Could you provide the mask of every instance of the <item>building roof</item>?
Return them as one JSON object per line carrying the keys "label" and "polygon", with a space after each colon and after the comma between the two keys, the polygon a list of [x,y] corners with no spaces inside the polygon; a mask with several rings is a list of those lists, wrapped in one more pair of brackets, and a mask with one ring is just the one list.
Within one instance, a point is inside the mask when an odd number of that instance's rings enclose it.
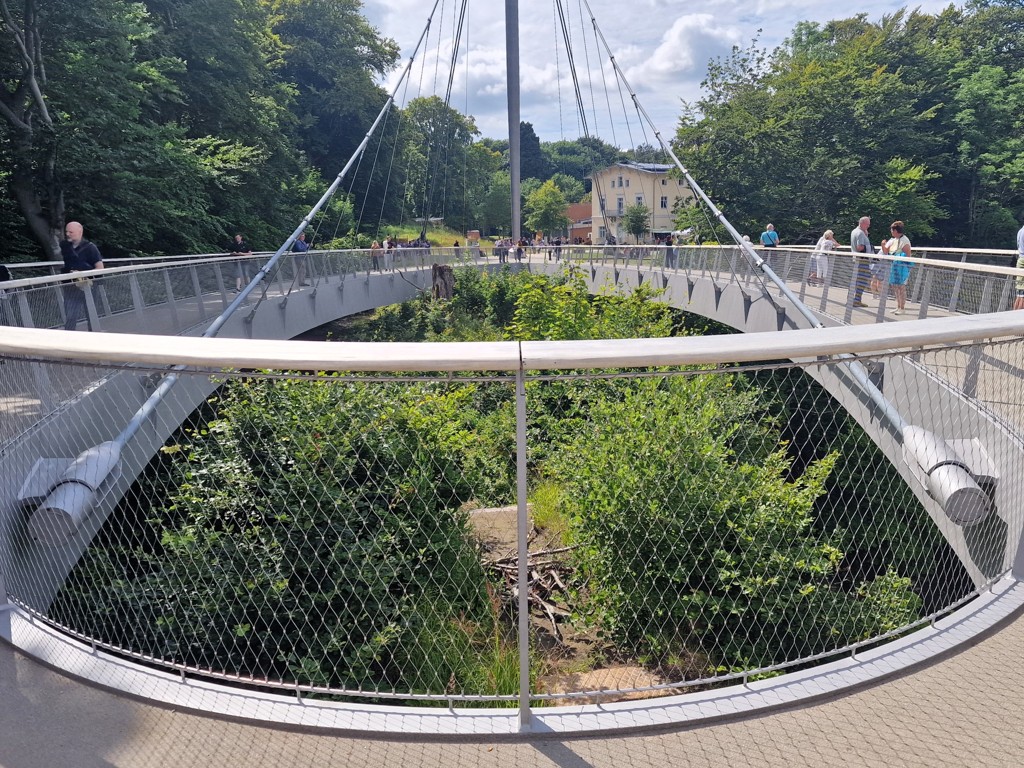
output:
{"label": "building roof", "polygon": [[650,173],[661,174],[669,172],[675,168],[673,164],[650,163],[644,163],[629,161],[622,161],[598,170],[593,171],[584,178],[591,179],[596,175],[609,172],[618,167],[625,168]]}
{"label": "building roof", "polygon": [[655,173],[664,173],[672,170],[675,166],[670,164],[652,163],[644,163],[628,161],[624,161],[616,164],[616,165],[646,172]]}

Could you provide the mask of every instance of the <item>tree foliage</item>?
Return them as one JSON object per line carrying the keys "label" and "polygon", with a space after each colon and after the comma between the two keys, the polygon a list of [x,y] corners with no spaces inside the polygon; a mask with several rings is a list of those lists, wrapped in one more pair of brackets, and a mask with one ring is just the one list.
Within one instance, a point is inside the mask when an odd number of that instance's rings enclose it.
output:
{"label": "tree foliage", "polygon": [[[56,619],[80,631],[181,663],[280,680],[410,691],[470,690],[505,693],[516,690],[515,653],[479,562],[466,506],[510,504],[515,496],[515,404],[511,387],[470,381],[435,383],[326,377],[314,381],[251,377],[231,379],[190,426],[172,439],[148,475],[148,490],[119,510],[57,598]],[[945,545],[912,495],[865,438],[845,440],[841,457],[822,436],[837,423],[827,405],[804,396],[803,387],[766,373],[665,371],[656,376],[529,380],[530,484],[554,484],[573,550],[578,623],[595,625],[618,654],[663,668],[682,656],[698,660],[699,670],[754,667],[816,653],[904,626],[921,614],[921,587]],[[541,340],[662,337],[680,332],[680,318],[650,286],[590,296],[583,277],[571,270],[556,278],[505,269],[495,274],[457,270],[455,298],[445,301],[419,300],[379,310],[355,338],[422,340],[489,339]],[[794,423],[816,431],[795,437]],[[910,539],[919,549],[892,546]]]}
{"label": "tree foliage", "polygon": [[640,238],[650,230],[652,211],[644,204],[640,202],[626,207],[623,218],[623,224],[626,231],[633,236],[638,243]]}
{"label": "tree foliage", "polygon": [[863,15],[822,24],[800,22],[782,47],[769,53],[755,43],[709,65],[705,97],[684,112],[675,145],[690,168],[740,229],[754,232],[771,220],[792,241],[813,242],[823,229],[850,230],[862,214],[884,221],[902,218],[917,239],[949,245],[1004,247],[1012,240],[1016,215],[1024,201],[1020,167],[1022,122],[1019,52],[1024,46],[1020,4],[981,2],[931,15],[904,9],[873,24]]}
{"label": "tree foliage", "polygon": [[566,215],[567,202],[565,196],[553,180],[548,179],[527,197],[524,209],[527,227],[533,230],[548,233],[557,233],[564,229],[569,223],[569,219]]}

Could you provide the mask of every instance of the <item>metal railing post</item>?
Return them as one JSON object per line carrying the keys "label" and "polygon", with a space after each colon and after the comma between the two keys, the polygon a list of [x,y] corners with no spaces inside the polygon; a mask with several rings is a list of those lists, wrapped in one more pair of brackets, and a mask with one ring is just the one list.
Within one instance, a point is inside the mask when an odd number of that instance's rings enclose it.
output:
{"label": "metal railing post", "polygon": [[174,295],[172,282],[171,281],[169,271],[165,270],[163,273],[166,299],[167,303],[172,319],[172,326],[175,330],[175,333],[180,333],[182,329],[178,314],[177,302]]}
{"label": "metal railing post", "polygon": [[[949,313],[956,313],[959,301],[959,295],[963,280],[963,276],[964,270],[956,270],[956,274],[948,308]],[[961,257],[961,265],[966,263],[967,253]]]}
{"label": "metal railing post", "polygon": [[[861,266],[861,259],[863,258],[856,253],[852,253],[852,270],[850,279],[848,283],[847,292],[844,308],[843,322],[848,325],[852,323],[853,302],[854,298],[857,294],[857,285],[860,278]],[[865,266],[868,266],[865,259]]]}
{"label": "metal railing post", "polygon": [[87,312],[87,325],[90,331],[98,332],[102,332],[102,328],[92,283],[90,280],[86,280],[83,289]]}
{"label": "metal railing post", "polygon": [[925,274],[923,280],[919,281],[919,285],[923,282],[923,291],[919,297],[919,306],[918,319],[926,319],[930,307],[931,297],[934,275],[933,270],[924,270]]}
{"label": "metal railing post", "polygon": [[142,332],[149,332],[150,330],[143,296],[138,279],[138,273],[133,272],[129,276],[129,284],[130,294],[132,298],[132,306],[135,319],[138,324],[137,328]]}
{"label": "metal railing post", "polygon": [[999,299],[996,305],[995,311],[1002,311],[1008,309],[1012,306],[1011,296],[1015,285],[1015,278],[1011,277],[1007,277],[1002,282],[1003,284]]}
{"label": "metal railing post", "polygon": [[196,304],[199,317],[202,320],[207,320],[207,315],[203,292],[203,288],[200,280],[198,271],[194,264],[188,268],[193,288],[196,298]]}
{"label": "metal railing post", "polygon": [[993,290],[993,281],[991,277],[986,277],[983,283],[982,294],[976,311],[980,314],[986,313],[993,310],[989,306],[991,301]]}
{"label": "metal railing post", "polygon": [[516,435],[517,457],[517,521],[518,611],[519,689],[519,722],[521,731],[529,730],[531,722],[530,693],[529,601],[528,536],[527,482],[526,407],[525,376],[520,357],[520,364],[516,376]]}
{"label": "metal railing post", "polygon": [[7,610],[11,607],[9,600],[4,578],[3,565],[2,561],[0,561],[0,613],[1,613]]}
{"label": "metal railing post", "polygon": [[972,398],[977,397],[978,383],[983,355],[983,347],[979,344],[974,344],[969,347],[968,352],[968,359],[965,372],[963,391],[965,395]]}

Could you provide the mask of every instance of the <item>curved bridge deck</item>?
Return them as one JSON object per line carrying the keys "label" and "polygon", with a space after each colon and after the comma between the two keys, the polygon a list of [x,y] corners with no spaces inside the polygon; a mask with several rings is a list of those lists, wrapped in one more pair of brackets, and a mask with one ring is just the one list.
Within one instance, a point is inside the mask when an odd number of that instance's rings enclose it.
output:
{"label": "curved bridge deck", "polygon": [[[664,761],[684,765],[1015,765],[1024,762],[1022,670],[1013,662],[1024,636],[1024,624],[1018,612],[975,645],[934,660],[908,674],[832,699],[727,723],[671,729],[652,735],[570,739],[537,737],[509,743],[470,741],[443,743],[411,740],[385,741],[283,731],[162,709],[86,685],[42,667],[0,642],[0,686],[5,704],[0,711],[0,765],[49,765],[216,765],[230,763],[253,765],[316,764],[517,765],[649,765]],[[897,319],[947,316],[957,311],[910,301],[906,315],[896,318],[876,305],[849,310],[846,290],[833,288],[827,296],[816,286],[804,286],[802,299],[834,323],[868,324]],[[160,313],[146,317],[151,327]],[[1016,360],[1008,364],[1019,369],[1024,361]]]}
{"label": "curved bridge deck", "polygon": [[87,685],[45,667],[0,642],[0,681],[8,706],[0,710],[0,764],[22,768],[52,768],[56,766],[148,768],[235,765],[265,768],[323,765],[542,768],[628,767],[658,765],[719,767],[752,766],[1011,766],[1024,764],[1024,666],[1015,663],[1024,640],[1024,621],[1019,614],[972,647],[963,648],[909,674],[834,699],[717,725],[668,729],[656,733],[574,739],[537,737],[515,742],[473,741],[379,740],[279,730],[160,708]]}

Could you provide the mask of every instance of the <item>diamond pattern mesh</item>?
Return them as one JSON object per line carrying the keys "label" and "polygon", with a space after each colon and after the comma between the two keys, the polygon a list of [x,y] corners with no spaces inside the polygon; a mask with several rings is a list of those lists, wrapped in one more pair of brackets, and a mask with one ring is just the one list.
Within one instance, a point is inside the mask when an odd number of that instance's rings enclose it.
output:
{"label": "diamond pattern mesh", "polygon": [[[1020,526],[1013,497],[1024,408],[1024,346],[1018,341],[957,345],[837,362],[780,363],[703,369],[526,371],[526,423],[517,424],[515,381],[507,375],[403,376],[318,375],[283,372],[184,371],[176,407],[186,420],[158,424],[130,451],[74,538],[63,545],[41,542],[30,524],[10,524],[0,563],[11,598],[37,615],[93,643],[158,665],[262,685],[377,700],[512,701],[519,691],[518,597],[527,593],[530,694],[540,702],[656,694],[784,671],[901,634],[968,599],[1009,568]],[[100,439],[113,439],[164,372],[11,358],[0,367],[6,414],[0,432],[8,468],[27,477],[34,458],[73,458]],[[998,511],[971,525],[958,525],[926,490],[926,471],[907,455],[900,432],[851,383],[851,365],[864,372],[908,423],[956,443]],[[497,299],[513,335],[568,338],[590,318],[585,303],[559,316],[547,311],[545,288]],[[520,584],[517,549],[517,428],[527,445],[527,584]],[[184,265],[137,287],[157,304],[196,281]],[[667,317],[638,308],[620,324],[597,320],[598,338],[626,335],[636,317],[659,328]],[[731,251],[720,248],[687,269],[726,270]],[[514,303],[537,290],[532,312],[513,312]],[[309,261],[311,279],[329,272],[328,262]],[[446,334],[442,319],[432,317],[425,332]],[[121,307],[111,280],[105,306]]]}

